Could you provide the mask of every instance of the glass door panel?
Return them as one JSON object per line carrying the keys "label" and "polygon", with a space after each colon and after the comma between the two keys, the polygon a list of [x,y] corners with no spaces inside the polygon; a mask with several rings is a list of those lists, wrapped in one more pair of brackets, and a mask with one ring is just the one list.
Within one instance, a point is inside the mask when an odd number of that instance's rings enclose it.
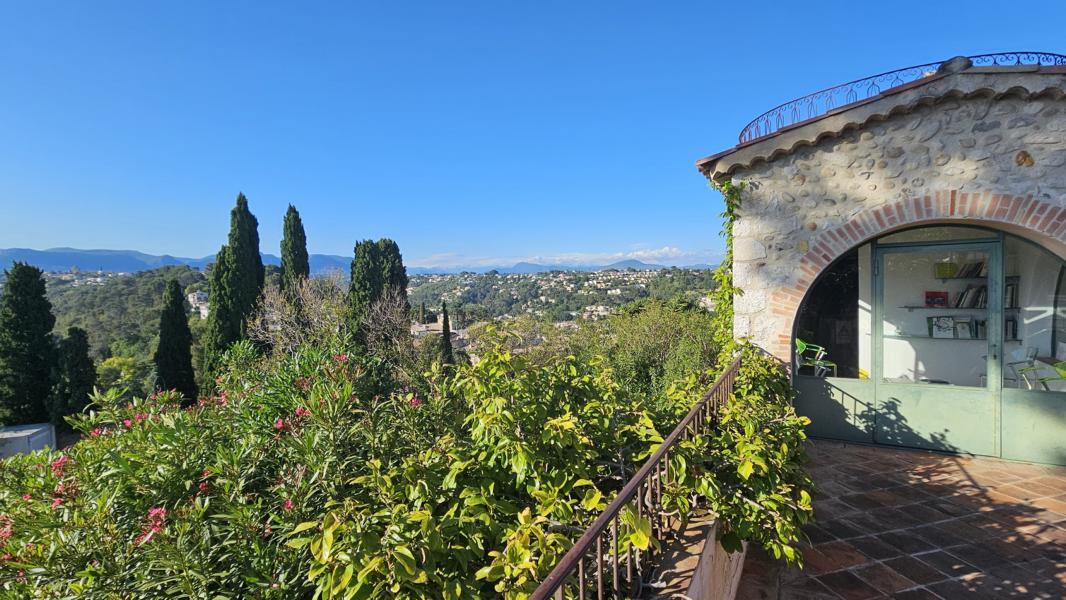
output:
{"label": "glass door panel", "polygon": [[953,249],[949,247],[912,251],[885,252],[883,263],[883,304],[882,317],[883,347],[881,376],[886,383],[916,383],[987,388],[989,355],[988,328],[990,251],[977,249]]}
{"label": "glass door panel", "polygon": [[873,436],[877,443],[988,455],[999,454],[999,440],[1000,338],[1002,330],[1002,290],[1001,243],[964,241],[877,247],[875,255],[875,392]]}

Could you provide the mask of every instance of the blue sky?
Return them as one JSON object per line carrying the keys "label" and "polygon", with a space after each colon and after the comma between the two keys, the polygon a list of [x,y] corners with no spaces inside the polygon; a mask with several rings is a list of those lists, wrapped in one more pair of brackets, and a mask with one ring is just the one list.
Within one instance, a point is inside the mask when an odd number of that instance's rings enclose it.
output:
{"label": "blue sky", "polygon": [[774,105],[817,89],[886,70],[966,54],[1013,50],[1065,51],[1066,4],[1051,1],[1024,11],[1003,3],[813,2],[802,5],[759,2],[377,2],[373,3],[100,2],[8,2],[0,7],[0,247],[122,248],[192,257],[214,253],[225,239],[233,198],[243,190],[259,219],[263,251],[277,253],[285,207],[293,202],[302,212],[312,252],[347,255],[358,238],[393,237],[412,266],[506,264],[520,260],[588,262],[628,257],[678,264],[710,261],[721,252],[719,200],[692,165],[697,158],[732,146],[745,122]]}

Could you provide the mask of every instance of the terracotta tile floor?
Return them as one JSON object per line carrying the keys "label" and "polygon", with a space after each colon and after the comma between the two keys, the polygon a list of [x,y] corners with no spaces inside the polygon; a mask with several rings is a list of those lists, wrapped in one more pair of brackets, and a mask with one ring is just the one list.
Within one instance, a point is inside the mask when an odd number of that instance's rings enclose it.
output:
{"label": "terracotta tile floor", "polygon": [[749,552],[737,598],[765,599],[968,598],[1066,598],[1066,468],[818,440],[810,444],[810,470],[819,490],[815,496],[816,522],[806,528],[810,543],[804,547],[805,569],[787,569],[756,548]]}

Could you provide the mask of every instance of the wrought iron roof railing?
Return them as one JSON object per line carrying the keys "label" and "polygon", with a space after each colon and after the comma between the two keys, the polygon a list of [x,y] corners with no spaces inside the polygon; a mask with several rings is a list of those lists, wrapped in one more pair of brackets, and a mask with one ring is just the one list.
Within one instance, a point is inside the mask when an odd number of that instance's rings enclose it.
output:
{"label": "wrought iron roof railing", "polygon": [[[947,61],[937,61],[878,74],[822,90],[782,104],[756,117],[740,133],[739,142],[743,144],[772,134],[791,125],[816,118],[838,108],[875,96],[893,88],[936,74],[940,66]],[[1066,65],[1066,56],[1052,53],[1034,52],[1011,52],[979,55],[968,57],[974,66]]]}
{"label": "wrought iron roof railing", "polygon": [[681,442],[717,426],[720,408],[729,401],[742,360],[738,356],[628,482],[531,595],[530,600],[574,598],[578,600],[614,598],[636,598],[642,595],[655,561],[653,544],[644,551],[622,541],[627,534],[623,515],[626,511],[650,522],[652,538],[662,541],[675,533],[680,522],[674,513],[663,506],[663,491],[674,475],[670,466],[670,456]]}

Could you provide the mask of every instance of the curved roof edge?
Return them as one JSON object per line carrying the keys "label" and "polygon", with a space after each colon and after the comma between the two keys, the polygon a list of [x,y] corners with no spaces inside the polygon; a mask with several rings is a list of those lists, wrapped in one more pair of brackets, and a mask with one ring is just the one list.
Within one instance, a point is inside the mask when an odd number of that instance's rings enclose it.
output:
{"label": "curved roof edge", "polygon": [[1049,94],[1059,97],[1066,96],[1066,66],[1021,66],[973,67],[959,72],[939,74],[893,88],[873,97],[841,107],[824,115],[792,125],[769,135],[698,160],[695,166],[711,180],[729,176],[738,170],[749,168],[762,161],[772,161],[798,150],[890,118],[897,115],[910,113],[922,106],[931,105],[947,99],[983,96],[999,97],[1013,95],[1031,97]]}

